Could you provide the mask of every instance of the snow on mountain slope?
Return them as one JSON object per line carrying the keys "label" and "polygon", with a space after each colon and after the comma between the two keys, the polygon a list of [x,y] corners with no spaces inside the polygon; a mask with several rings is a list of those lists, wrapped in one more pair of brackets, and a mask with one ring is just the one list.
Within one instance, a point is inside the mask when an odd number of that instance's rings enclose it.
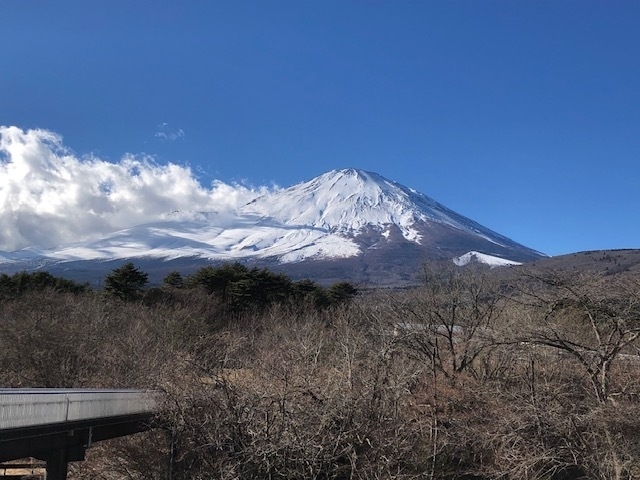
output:
{"label": "snow on mountain slope", "polygon": [[521,265],[521,262],[517,262],[494,256],[489,255],[474,251],[471,251],[461,256],[454,258],[453,261],[456,265],[461,266],[476,262],[491,266],[491,267],[504,266]]}
{"label": "snow on mountain slope", "polygon": [[455,213],[428,197],[387,179],[375,173],[352,169],[330,171],[309,181],[298,184],[274,194],[265,195],[254,200],[245,207],[244,211],[277,218],[281,222],[290,225],[303,225],[323,229],[333,233],[357,234],[365,228],[376,227],[383,231],[393,224],[399,227],[404,239],[420,243],[420,236],[415,223],[419,221],[444,224],[460,230],[482,236],[490,241],[501,243],[502,237],[472,221]]}
{"label": "snow on mountain slope", "polygon": [[351,169],[330,171],[306,182],[264,194],[238,209],[234,215],[211,212],[178,212],[167,216],[167,220],[141,225],[116,232],[97,240],[65,245],[50,250],[24,249],[13,253],[0,252],[0,262],[23,262],[43,258],[56,262],[111,260],[140,257],[167,259],[194,257],[213,260],[258,259],[274,259],[282,263],[298,262],[309,259],[333,259],[354,257],[376,251],[377,262],[383,249],[396,258],[408,258],[421,248],[424,256],[450,259],[469,251],[479,259],[492,258],[505,261],[537,258],[541,255],[454,212],[428,197],[374,173]]}
{"label": "snow on mountain slope", "polygon": [[257,198],[245,207],[244,211],[264,215],[270,215],[283,223],[290,225],[306,225],[333,233],[356,233],[366,226],[383,227],[390,224],[396,224],[408,240],[417,240],[417,233],[412,227],[416,217],[416,212],[402,191],[390,182],[375,174],[350,169],[328,172],[308,182],[301,183],[276,193]]}
{"label": "snow on mountain slope", "polygon": [[341,258],[359,254],[359,247],[349,239],[330,235],[317,229],[304,227],[292,228],[275,223],[268,219],[249,215],[244,215],[218,222],[210,216],[188,222],[165,222],[144,225],[120,231],[95,242],[86,242],[65,246],[50,253],[48,257],[59,261],[100,260],[120,258],[151,257],[167,259],[174,259],[182,257],[199,257],[214,260],[230,260],[254,257],[258,258],[277,257],[284,263],[300,260],[311,257],[320,258],[324,257]]}

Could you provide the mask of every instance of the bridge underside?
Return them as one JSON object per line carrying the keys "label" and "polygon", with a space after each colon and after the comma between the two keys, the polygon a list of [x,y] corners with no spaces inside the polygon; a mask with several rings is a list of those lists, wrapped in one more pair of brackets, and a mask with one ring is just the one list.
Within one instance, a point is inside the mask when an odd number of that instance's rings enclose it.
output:
{"label": "bridge underside", "polygon": [[47,480],[56,480],[65,479],[69,462],[85,460],[85,450],[95,442],[127,435],[150,429],[151,414],[135,414],[125,416],[105,418],[100,420],[67,422],[40,426],[29,428],[9,429],[1,431],[0,440],[0,462],[29,457],[33,457],[47,462]]}

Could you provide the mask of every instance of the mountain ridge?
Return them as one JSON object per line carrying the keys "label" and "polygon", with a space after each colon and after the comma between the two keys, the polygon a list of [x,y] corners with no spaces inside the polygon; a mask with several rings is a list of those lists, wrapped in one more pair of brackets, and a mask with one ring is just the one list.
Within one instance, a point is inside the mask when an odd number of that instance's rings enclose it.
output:
{"label": "mountain ridge", "polygon": [[349,168],[329,171],[310,180],[260,195],[231,213],[212,212],[172,212],[166,219],[117,231],[96,240],[79,242],[45,250],[31,247],[14,252],[0,252],[0,268],[23,265],[87,262],[106,262],[138,258],[172,261],[197,258],[210,262],[233,261],[253,262],[271,265],[285,265],[303,262],[312,263],[360,259],[345,263],[361,264],[364,270],[370,269],[372,262],[396,264],[398,258],[425,260],[455,260],[473,252],[475,260],[495,265],[521,263],[544,257],[541,253],[524,246],[457,213],[425,195],[373,172]]}

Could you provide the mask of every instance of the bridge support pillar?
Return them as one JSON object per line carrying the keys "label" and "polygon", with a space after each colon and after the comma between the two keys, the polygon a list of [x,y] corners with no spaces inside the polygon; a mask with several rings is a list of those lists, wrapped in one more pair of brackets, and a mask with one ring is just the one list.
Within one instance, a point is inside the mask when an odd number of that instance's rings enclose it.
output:
{"label": "bridge support pillar", "polygon": [[46,480],[66,480],[67,476],[69,462],[74,461],[81,461],[85,459],[85,449],[82,447],[72,447],[55,450],[50,452],[44,459],[46,462]]}
{"label": "bridge support pillar", "polygon": [[51,453],[46,460],[46,480],[66,480],[67,476],[69,458],[68,460],[68,452],[65,448]]}

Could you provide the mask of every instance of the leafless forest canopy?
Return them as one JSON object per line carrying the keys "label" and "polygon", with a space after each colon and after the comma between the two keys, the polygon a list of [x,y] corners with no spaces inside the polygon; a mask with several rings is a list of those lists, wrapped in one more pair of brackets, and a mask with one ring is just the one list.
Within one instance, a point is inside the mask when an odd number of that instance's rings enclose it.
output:
{"label": "leafless forest canopy", "polygon": [[423,285],[413,289],[363,292],[320,303],[312,281],[295,294],[237,309],[219,289],[207,289],[204,284],[186,285],[175,276],[162,287],[122,296],[113,291],[70,290],[51,283],[42,289],[2,296],[0,303],[0,374],[3,387],[143,387],[160,390],[165,406],[153,431],[104,443],[90,450],[87,461],[73,466],[73,479],[164,479],[171,461],[175,479],[244,478],[309,479],[632,479],[640,476],[640,275],[628,271],[602,272],[519,268],[498,276],[495,270],[423,267]]}

